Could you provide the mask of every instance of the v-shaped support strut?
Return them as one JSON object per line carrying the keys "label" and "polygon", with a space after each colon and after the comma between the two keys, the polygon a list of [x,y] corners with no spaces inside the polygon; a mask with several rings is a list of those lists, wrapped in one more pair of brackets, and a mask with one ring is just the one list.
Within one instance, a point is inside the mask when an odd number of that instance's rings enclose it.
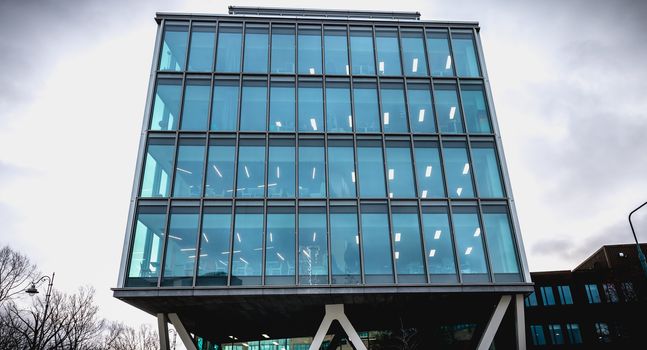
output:
{"label": "v-shaped support strut", "polygon": [[347,317],[344,312],[344,305],[342,304],[325,305],[325,315],[314,338],[309,350],[318,350],[322,344],[325,336],[331,325],[332,321],[337,320],[340,324],[351,342],[357,350],[367,350],[364,344]]}

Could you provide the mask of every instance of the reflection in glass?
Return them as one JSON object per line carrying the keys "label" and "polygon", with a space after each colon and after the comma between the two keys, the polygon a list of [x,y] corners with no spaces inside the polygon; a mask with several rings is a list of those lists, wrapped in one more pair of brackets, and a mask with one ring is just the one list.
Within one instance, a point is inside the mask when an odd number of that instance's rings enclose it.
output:
{"label": "reflection in glass", "polygon": [[300,26],[298,32],[298,74],[322,74],[322,54],[321,49],[322,45],[321,40],[321,28],[308,28]]}
{"label": "reflection in glass", "polygon": [[406,105],[405,106],[404,89],[402,84],[383,83],[381,87],[382,108],[383,118],[384,132],[396,133],[399,132],[408,132]]}
{"label": "reflection in glass", "polygon": [[128,278],[126,282],[126,287],[149,286],[157,286],[161,256],[162,243],[166,221],[166,207],[140,207],[138,211],[132,248],[129,267]]}
{"label": "reflection in glass", "polygon": [[472,33],[452,32],[452,44],[458,76],[465,77],[476,77],[480,76],[474,43],[474,39]]}
{"label": "reflection in glass", "polygon": [[[511,226],[506,207],[502,206],[483,206],[483,221],[487,236],[490,261],[496,279],[502,281],[519,280],[519,269],[516,257],[516,251],[512,235]],[[500,274],[514,274],[514,276],[505,276]]]}
{"label": "reflection in glass", "polygon": [[204,168],[205,152],[205,139],[180,139],[176,167],[173,196],[178,197],[200,197],[202,193],[202,185]]}
{"label": "reflection in glass", "polygon": [[380,141],[358,141],[357,153],[359,177],[359,187],[360,197],[372,198],[379,197],[385,197],[386,194],[384,172],[384,164],[381,143]]}
{"label": "reflection in glass", "polygon": [[377,90],[374,83],[354,83],[353,88],[353,95],[355,107],[355,127],[357,132],[380,132],[380,120],[378,104]]}
{"label": "reflection in glass", "polygon": [[447,184],[447,190],[450,197],[455,198],[474,197],[471,175],[471,166],[468,160],[466,146],[463,142],[445,142],[443,145],[443,155],[445,166],[445,173]]}
{"label": "reflection in glass", "polygon": [[453,63],[449,48],[449,39],[447,31],[427,31],[427,47],[430,63],[432,76],[453,76]]}
{"label": "reflection in glass", "polygon": [[269,127],[270,131],[294,131],[295,127],[295,91],[293,83],[282,83],[272,82],[270,92],[270,123]]}
{"label": "reflection in glass", "polygon": [[351,198],[356,196],[355,186],[356,176],[354,163],[354,156],[352,140],[346,141],[329,141],[328,148],[328,173],[330,197],[337,198]]}
{"label": "reflection in glass", "polygon": [[263,208],[259,207],[236,207],[235,222],[233,240],[233,248],[231,280],[231,285],[261,285],[262,256],[263,224]]}
{"label": "reflection in glass", "polygon": [[252,197],[256,198],[264,196],[264,182],[265,160],[265,140],[240,140],[238,159],[238,168],[236,194],[237,197]]}
{"label": "reflection in glass", "polygon": [[323,95],[322,84],[317,82],[300,82],[298,92],[298,115],[299,131],[324,132],[323,115]]}
{"label": "reflection in glass", "polygon": [[268,27],[262,27],[246,26],[245,37],[244,67],[243,71],[247,73],[266,73],[268,69]]}
{"label": "reflection in glass", "polygon": [[172,171],[174,156],[174,139],[150,139],[148,143],[143,176],[142,185],[140,193],[140,197],[167,197],[170,192],[170,176]]}
{"label": "reflection in glass", "polygon": [[167,240],[166,241],[164,269],[162,279],[162,286],[188,286],[192,285],[196,255],[196,246],[198,230],[199,208],[195,207],[173,207],[171,210]]}
{"label": "reflection in glass", "polygon": [[240,123],[240,130],[247,131],[266,131],[267,96],[266,95],[267,89],[265,81],[244,81],[243,84],[242,101]]}
{"label": "reflection in glass", "polygon": [[219,27],[217,48],[216,67],[216,72],[240,72],[242,37],[242,28],[239,26],[225,26],[221,24]]}
{"label": "reflection in glass", "polygon": [[351,108],[349,83],[327,83],[326,88],[326,122],[327,131],[332,132],[351,132],[353,123]]}
{"label": "reflection in glass", "polygon": [[184,70],[186,58],[187,43],[188,35],[188,26],[184,25],[166,25],[164,31],[164,37],[160,55],[159,70],[168,71],[180,71]]}
{"label": "reflection in glass", "polygon": [[299,236],[298,240],[299,244],[299,285],[307,285],[328,284],[328,259],[327,234],[326,213],[325,208],[313,207],[299,207]]}
{"label": "reflection in glass", "polygon": [[183,111],[182,113],[181,130],[206,130],[207,126],[209,109],[210,87],[211,83],[210,80],[188,80],[185,87]]}
{"label": "reflection in glass", "polygon": [[222,81],[215,80],[214,87],[212,109],[211,130],[220,131],[232,131],[236,129],[238,112],[239,88],[239,84],[238,80],[232,81]]}
{"label": "reflection in glass", "polygon": [[476,208],[472,207],[452,207],[453,212],[452,218],[457,249],[457,254],[459,254],[460,268],[464,282],[488,281],[487,270],[481,234],[481,229],[478,218]]}
{"label": "reflection in glass", "polygon": [[189,57],[188,71],[208,72],[212,71],[214,58],[214,49],[216,30],[215,26],[199,26],[194,24],[191,35],[191,45]]}
{"label": "reflection in glass", "polygon": [[265,284],[270,285],[295,285],[295,240],[296,236],[295,225],[295,216],[293,207],[268,207],[266,238],[265,237],[266,247]]}
{"label": "reflection in glass", "polygon": [[434,85],[435,93],[436,109],[439,127],[442,133],[463,133],[463,130],[461,112],[459,107],[456,89],[454,85],[440,84]]}
{"label": "reflection in glass", "polygon": [[415,193],[410,146],[408,142],[387,142],[386,151],[386,156],[388,172],[389,188],[389,198],[411,198],[415,197]]}
{"label": "reflection in glass", "polygon": [[332,265],[332,284],[357,284],[361,283],[360,272],[359,241],[359,236],[357,220],[357,211],[355,207],[330,207],[330,214],[331,253]]}
{"label": "reflection in glass", "polygon": [[355,27],[351,29],[350,37],[352,64],[352,73],[355,75],[374,75],[375,73],[374,52],[372,34],[371,28]]}
{"label": "reflection in glass", "polygon": [[158,79],[155,97],[153,105],[153,113],[150,128],[152,130],[173,130],[177,129],[180,109],[181,90],[182,82],[178,79]]}
{"label": "reflection in glass", "polygon": [[435,133],[436,131],[433,109],[432,108],[432,98],[429,84],[413,84],[408,84],[408,102],[411,128],[414,133]]}
{"label": "reflection in glass", "polygon": [[421,30],[407,30],[401,32],[402,47],[402,51],[404,63],[405,75],[410,76],[424,76],[428,75],[427,70],[427,62],[425,53],[423,35]]}
{"label": "reflection in glass", "polygon": [[392,216],[394,251],[394,257],[398,279],[398,283],[423,283],[426,281],[423,263],[421,240],[417,208],[415,207],[392,207]]}
{"label": "reflection in glass", "polygon": [[205,197],[232,197],[233,193],[234,172],[235,158],[235,139],[217,139],[210,142],[208,163],[206,171],[207,177],[206,176]]}
{"label": "reflection in glass", "polygon": [[383,205],[361,205],[361,219],[362,241],[364,257],[364,267],[365,279],[367,284],[376,283],[393,283],[393,270],[391,257],[391,248],[387,207]]}
{"label": "reflection in glass", "polygon": [[348,55],[347,34],[346,27],[326,27],[324,31],[325,64],[326,74],[349,75]]}
{"label": "reflection in glass", "polygon": [[272,67],[271,71],[274,73],[295,73],[295,32],[293,26],[286,27],[272,26],[272,46],[271,57]]}
{"label": "reflection in glass", "polygon": [[295,198],[295,144],[294,140],[280,140],[270,139],[267,194],[268,197],[283,198]]}
{"label": "reflection in glass", "polygon": [[431,283],[453,283],[457,282],[456,267],[449,223],[449,219],[446,207],[422,207],[423,212],[422,216],[423,222],[426,252]]}
{"label": "reflection in glass", "polygon": [[416,164],[416,170],[418,190],[418,194],[420,198],[441,198],[445,197],[445,191],[443,183],[443,177],[440,162],[439,147],[437,142],[416,142],[414,152]]}
{"label": "reflection in glass", "polygon": [[196,285],[227,285],[227,280],[229,267],[231,216],[231,207],[204,207],[203,212],[202,226],[198,272]]}
{"label": "reflection in glass", "polygon": [[400,51],[398,42],[397,31],[383,28],[378,28],[376,32],[376,44],[377,50],[378,72],[379,75],[400,75],[402,74],[400,62]]}
{"label": "reflection in glass", "polygon": [[487,142],[472,142],[472,156],[478,191],[480,197],[491,198],[499,198],[503,197],[503,192],[497,159],[493,143]]}
{"label": "reflection in glass", "polygon": [[322,198],[326,197],[325,178],[325,167],[323,141],[315,140],[299,140],[299,175],[298,179],[299,189],[299,196],[303,198]]}
{"label": "reflection in glass", "polygon": [[473,85],[461,84],[461,95],[468,133],[490,133],[492,132],[489,121],[489,117],[482,86],[478,85]]}

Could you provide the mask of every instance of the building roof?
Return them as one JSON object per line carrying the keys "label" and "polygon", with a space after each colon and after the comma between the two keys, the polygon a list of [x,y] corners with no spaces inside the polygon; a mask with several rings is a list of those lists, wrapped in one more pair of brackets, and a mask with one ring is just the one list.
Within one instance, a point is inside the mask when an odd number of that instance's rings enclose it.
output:
{"label": "building roof", "polygon": [[350,10],[328,9],[283,8],[277,7],[256,7],[234,6],[229,6],[229,14],[236,15],[251,15],[274,16],[291,16],[314,17],[354,18],[368,18],[416,20],[420,20],[420,12],[415,12],[391,11],[392,12],[382,11]]}
{"label": "building roof", "polygon": [[[639,261],[636,246],[635,244],[619,244],[615,245],[605,245],[600,248],[575,268],[574,271],[590,270],[603,268],[606,269],[622,268],[631,265],[639,265]],[[647,244],[640,244],[643,251],[647,251]]]}

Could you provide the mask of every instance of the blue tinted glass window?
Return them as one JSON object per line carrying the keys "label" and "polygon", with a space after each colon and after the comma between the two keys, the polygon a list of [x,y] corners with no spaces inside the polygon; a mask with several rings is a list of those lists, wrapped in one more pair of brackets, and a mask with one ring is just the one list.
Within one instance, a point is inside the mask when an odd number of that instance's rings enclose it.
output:
{"label": "blue tinted glass window", "polygon": [[474,40],[472,33],[466,33],[452,32],[452,44],[458,76],[469,77],[476,77],[480,76],[477,58],[475,49]]}
{"label": "blue tinted glass window", "polygon": [[237,79],[236,81],[215,81],[214,86],[211,123],[211,130],[220,131],[232,131],[236,129],[238,112],[239,90],[239,83]]}
{"label": "blue tinted glass window", "polygon": [[489,115],[482,86],[478,85],[473,85],[461,84],[461,95],[468,133],[491,133],[492,131],[490,124]]}
{"label": "blue tinted glass window", "polygon": [[295,73],[295,32],[294,27],[284,27],[272,26],[272,46],[271,57],[272,67],[271,71],[274,73]]}
{"label": "blue tinted glass window", "polygon": [[496,197],[498,198],[503,197],[503,192],[498,164],[494,144],[487,142],[474,142],[472,145],[472,156],[477,185],[480,197]]}
{"label": "blue tinted glass window", "polygon": [[433,110],[432,107],[432,98],[429,84],[408,84],[408,102],[411,128],[414,133],[435,133],[436,129]]}
{"label": "blue tinted glass window", "polygon": [[137,220],[135,224],[135,230],[130,259],[128,278],[126,282],[126,286],[156,286],[159,274],[159,269],[166,222],[166,207],[140,207],[138,211]]}
{"label": "blue tinted glass window", "polygon": [[324,132],[323,121],[323,91],[321,83],[313,82],[300,82],[298,92],[299,97],[298,108],[298,115],[299,131]]}
{"label": "blue tinted glass window", "polygon": [[357,218],[357,210],[353,207],[331,207],[330,212],[331,255],[332,267],[332,284],[357,284],[361,282],[360,273],[359,238]]}
{"label": "blue tinted glass window", "polygon": [[394,248],[394,256],[399,283],[419,283],[426,282],[422,253],[421,239],[417,208],[413,207],[392,207],[392,225]]}
{"label": "blue tinted glass window", "polygon": [[180,197],[200,197],[202,193],[202,187],[205,156],[205,139],[181,139],[178,151],[178,155],[177,159],[174,185],[173,196]]}
{"label": "blue tinted glass window", "polygon": [[411,198],[415,197],[415,192],[412,165],[411,152],[410,146],[408,142],[388,142],[386,149],[386,158],[388,171],[389,189],[389,198]]}
{"label": "blue tinted glass window", "polygon": [[332,132],[351,132],[353,123],[351,108],[349,83],[331,83],[326,83],[326,115],[327,131]]}
{"label": "blue tinted glass window", "polygon": [[565,344],[564,343],[564,336],[561,327],[561,325],[557,324],[550,324],[548,327],[550,332],[550,336],[552,344],[559,345]]}
{"label": "blue tinted glass window", "polygon": [[167,286],[188,286],[192,285],[196,255],[196,247],[198,230],[199,212],[199,208],[195,207],[175,207],[171,209],[171,215],[169,223],[168,236],[166,242],[164,270],[162,281],[162,285]]}
{"label": "blue tinted glass window", "polygon": [[407,30],[401,32],[402,48],[402,53],[403,55],[405,75],[410,76],[424,76],[428,75],[426,58],[424,45],[423,34],[421,30]]}
{"label": "blue tinted glass window", "polygon": [[427,47],[430,63],[432,76],[453,76],[453,63],[449,48],[449,39],[447,31],[427,31]]}
{"label": "blue tinted glass window", "polygon": [[308,28],[300,26],[298,30],[298,74],[322,74],[322,54],[321,50],[322,46],[321,37],[321,28]]}
{"label": "blue tinted glass window", "polygon": [[418,190],[418,196],[422,198],[441,198],[445,197],[445,191],[443,183],[443,177],[440,164],[439,146],[437,142],[416,142],[414,152],[416,164],[416,171]]}
{"label": "blue tinted glass window", "polygon": [[265,283],[269,285],[275,284],[280,285],[295,285],[295,242],[296,236],[294,207],[268,207],[266,236],[265,240],[266,244],[266,248]]}
{"label": "blue tinted glass window", "polygon": [[159,70],[172,71],[180,71],[184,70],[186,57],[188,34],[188,26],[184,25],[166,25],[164,31],[164,37],[160,55]]}
{"label": "blue tinted glass window", "polygon": [[352,64],[352,73],[355,75],[375,75],[374,49],[373,44],[373,34],[371,28],[356,27],[351,28],[350,37]]}
{"label": "blue tinted glass window", "polygon": [[245,33],[244,66],[243,71],[249,73],[266,73],[268,69],[268,28],[264,27],[246,26]]}
{"label": "blue tinted glass window", "polygon": [[348,48],[346,27],[326,27],[324,31],[325,64],[326,74],[349,75],[348,54]]}
{"label": "blue tinted glass window", "polygon": [[326,189],[325,185],[326,181],[323,141],[313,140],[299,140],[299,174],[298,178],[299,190],[299,196],[303,198],[322,198],[326,197]]}
{"label": "blue tinted glass window", "polygon": [[265,81],[244,81],[243,86],[241,111],[240,124],[240,130],[247,131],[266,131],[267,97],[267,85]]}
{"label": "blue tinted glass window", "polygon": [[519,274],[519,269],[516,256],[515,244],[512,235],[511,225],[506,207],[500,206],[483,206],[483,222],[487,236],[490,259],[491,266],[496,278],[505,276],[498,276],[495,274]]}
{"label": "blue tinted glass window", "polygon": [[407,114],[404,96],[404,88],[401,84],[386,83],[381,85],[381,92],[384,132],[390,133],[407,132],[408,130]]}
{"label": "blue tinted glass window", "polygon": [[457,282],[456,267],[454,253],[450,231],[448,211],[446,207],[422,207],[423,227],[425,242],[429,274],[432,283],[450,283]]}
{"label": "blue tinted glass window", "polygon": [[546,345],[546,341],[543,329],[544,328],[540,325],[531,325],[530,327],[533,345]]}
{"label": "blue tinted glass window", "polygon": [[263,209],[259,207],[236,207],[235,223],[233,241],[233,249],[231,279],[231,285],[261,285],[262,256],[263,227]]}
{"label": "blue tinted glass window", "polygon": [[562,285],[557,287],[558,289],[561,304],[566,305],[574,304],[573,303],[573,301],[571,293],[570,286],[566,285]]}
{"label": "blue tinted glass window", "polygon": [[380,132],[380,120],[376,85],[373,83],[354,83],[353,88],[353,95],[355,107],[355,127],[357,132]]}
{"label": "blue tinted glass window", "polygon": [[524,303],[526,307],[538,306],[536,305],[538,305],[536,294],[534,291],[529,294],[529,295],[525,297]]}
{"label": "blue tinted glass window", "polygon": [[442,133],[464,133],[462,122],[461,112],[459,107],[456,89],[454,85],[440,84],[434,85],[435,91],[435,97],[436,109],[439,127]]}
{"label": "blue tinted glass window", "polygon": [[264,191],[265,149],[265,140],[246,140],[240,142],[238,158],[238,169],[236,191],[236,197],[264,197]]}
{"label": "blue tinted glass window", "polygon": [[381,142],[377,141],[359,141],[357,151],[359,179],[359,187],[360,197],[386,197],[384,170],[384,163]]}
{"label": "blue tinted glass window", "polygon": [[270,123],[269,127],[270,131],[294,131],[295,127],[295,91],[293,83],[280,83],[272,82],[270,92]]}
{"label": "blue tinted glass window", "polygon": [[231,227],[231,207],[204,207],[203,214],[198,272],[197,285],[226,285],[229,267]]}
{"label": "blue tinted glass window", "polygon": [[184,101],[181,125],[180,129],[185,130],[208,130],[208,117],[210,101],[209,101],[211,89],[211,84],[210,80],[188,80],[185,88]]}
{"label": "blue tinted glass window", "polygon": [[586,284],[585,287],[586,292],[587,296],[587,301],[588,299],[589,304],[594,304],[601,303],[601,300],[598,288],[599,287],[595,284]]}
{"label": "blue tinted glass window", "polygon": [[327,232],[326,215],[325,208],[303,207],[299,209],[299,236],[298,240],[299,244],[299,284],[304,285],[328,284],[328,261]]}
{"label": "blue tinted glass window", "polygon": [[542,302],[544,306],[551,306],[556,305],[552,287],[548,286],[543,286],[545,287],[540,287],[540,290],[542,298]]}
{"label": "blue tinted glass window", "polygon": [[170,177],[173,169],[174,149],[174,139],[150,139],[148,143],[143,175],[140,197],[167,197],[170,192]]}
{"label": "blue tinted glass window", "polygon": [[341,198],[351,198],[356,196],[355,186],[356,178],[353,145],[352,141],[343,141],[330,141],[328,144],[328,173],[330,197]]}
{"label": "blue tinted glass window", "polygon": [[400,50],[399,48],[397,31],[394,29],[377,28],[376,33],[376,44],[377,50],[378,72],[379,75],[401,75],[402,73],[400,61]]}
{"label": "blue tinted glass window", "polygon": [[583,340],[582,341],[582,337],[579,324],[573,323],[566,325],[567,331],[568,333],[569,343],[574,344],[581,344]]}
{"label": "blue tinted glass window", "polygon": [[595,327],[597,338],[597,342],[600,343],[610,343],[611,341],[611,335],[610,331],[609,326],[607,323],[603,322],[597,322],[595,323]]}
{"label": "blue tinted glass window", "polygon": [[216,37],[216,30],[215,26],[199,26],[194,24],[192,29],[191,38],[191,46],[189,56],[188,70],[191,71],[209,72],[213,70],[215,37]]}
{"label": "blue tinted glass window", "polygon": [[295,198],[295,142],[292,140],[276,140],[270,139],[268,171],[267,197],[285,198],[288,197]]}
{"label": "blue tinted glass window", "polygon": [[445,142],[443,145],[443,155],[445,166],[445,173],[447,184],[447,189],[449,196],[455,198],[474,197],[471,175],[471,167],[467,155],[466,145],[461,142]]}
{"label": "blue tinted glass window", "polygon": [[362,205],[361,212],[362,247],[364,255],[364,270],[366,283],[393,283],[393,273],[391,246],[387,207],[382,205]]}
{"label": "blue tinted glass window", "polygon": [[208,161],[206,173],[205,197],[233,197],[235,154],[235,140],[231,139],[224,139],[222,140],[212,140],[210,143]]}
{"label": "blue tinted glass window", "polygon": [[155,97],[153,105],[153,111],[150,128],[152,130],[173,130],[177,129],[180,109],[182,82],[178,79],[158,79]]}
{"label": "blue tinted glass window", "polygon": [[240,72],[242,37],[242,28],[239,26],[226,26],[220,25],[218,33],[217,53],[216,62],[216,72]]}
{"label": "blue tinted glass window", "polygon": [[476,208],[468,207],[453,207],[453,213],[452,218],[457,249],[457,255],[459,253],[460,269],[465,281],[471,281],[468,275],[476,275],[478,281],[488,280],[487,271],[481,233],[481,229],[477,214]]}

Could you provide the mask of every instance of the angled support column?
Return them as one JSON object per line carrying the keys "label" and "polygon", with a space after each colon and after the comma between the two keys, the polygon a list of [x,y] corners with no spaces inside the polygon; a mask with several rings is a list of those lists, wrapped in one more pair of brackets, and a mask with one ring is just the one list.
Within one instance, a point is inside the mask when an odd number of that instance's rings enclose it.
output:
{"label": "angled support column", "polygon": [[367,350],[364,344],[356,331],[344,313],[344,304],[333,304],[331,305],[325,305],[325,315],[314,338],[312,343],[309,348],[309,350],[318,350],[322,344],[325,336],[333,320],[337,320],[341,325],[348,336],[351,342],[357,350]]}
{"label": "angled support column", "polygon": [[505,314],[505,312],[511,300],[511,295],[503,295],[500,300],[495,310],[490,319],[477,347],[477,350],[488,350],[490,347],[498,329]]}
{"label": "angled support column", "polygon": [[177,315],[178,314],[172,313],[167,315],[175,329],[187,350],[198,350],[191,336],[187,331]]}
{"label": "angled support column", "polygon": [[515,297],[515,316],[517,348],[519,350],[526,350],[526,335],[525,331],[524,296],[523,294],[516,294]]}
{"label": "angled support column", "polygon": [[157,314],[157,319],[158,331],[160,343],[160,350],[170,350],[169,342],[168,329],[168,321],[164,313]]}

